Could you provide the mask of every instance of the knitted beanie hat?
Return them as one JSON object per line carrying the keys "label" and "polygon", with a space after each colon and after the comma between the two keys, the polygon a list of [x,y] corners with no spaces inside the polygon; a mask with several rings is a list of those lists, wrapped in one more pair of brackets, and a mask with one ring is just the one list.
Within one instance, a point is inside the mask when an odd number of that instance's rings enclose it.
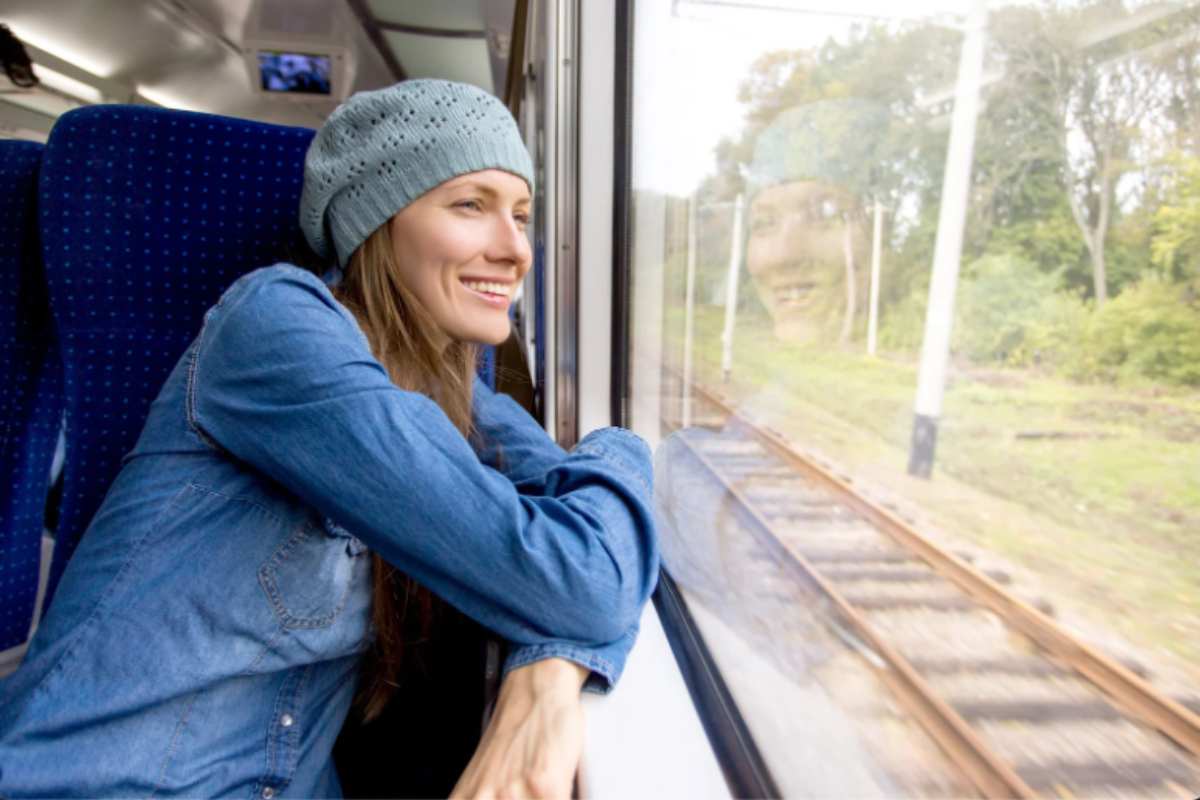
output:
{"label": "knitted beanie hat", "polygon": [[873,175],[881,161],[890,122],[888,109],[879,102],[855,98],[821,99],[785,109],[757,136],[753,156],[746,176],[752,192],[770,185],[801,180],[814,180],[833,184],[857,193],[870,191]]}
{"label": "knitted beanie hat", "polygon": [[421,79],[402,82],[383,89],[357,93],[336,108],[317,133],[306,154],[299,225],[315,253],[344,267],[355,249],[392,216],[432,188],[459,175],[492,168],[504,170],[523,178],[533,191],[534,167],[511,114],[498,98],[474,86],[442,80]]}

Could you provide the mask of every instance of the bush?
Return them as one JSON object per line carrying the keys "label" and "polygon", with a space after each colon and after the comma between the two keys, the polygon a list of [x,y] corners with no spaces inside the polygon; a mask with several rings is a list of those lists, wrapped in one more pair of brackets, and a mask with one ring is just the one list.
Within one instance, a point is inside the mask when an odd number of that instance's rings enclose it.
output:
{"label": "bush", "polygon": [[[1029,262],[1015,256],[992,255],[970,264],[959,286],[953,342],[954,351],[975,362],[1046,368],[1071,379],[1087,381],[1151,380],[1180,385],[1200,386],[1200,307],[1190,300],[1184,287],[1153,273],[1144,276],[1098,310],[1074,291],[1055,290],[1057,276],[1042,272]],[[880,336],[885,347],[916,353],[921,346],[927,292],[916,291],[888,310]]]}
{"label": "bush", "polygon": [[1084,350],[1098,368],[1098,377],[1109,378],[1143,377],[1182,385],[1200,385],[1200,309],[1188,303],[1180,287],[1169,283],[1158,275],[1150,274],[1095,312],[1085,331]]}
{"label": "bush", "polygon": [[1087,355],[1082,334],[1090,323],[1093,312],[1090,301],[1085,301],[1078,291],[1062,290],[1041,299],[1035,319],[1026,327],[1021,345],[1011,353],[1008,362],[1015,366],[1037,366],[1046,367],[1069,377],[1088,378],[1095,376],[1095,367],[1086,367]]}
{"label": "bush", "polygon": [[1107,381],[1147,379],[1182,385],[1200,385],[1200,310],[1188,303],[1182,288],[1151,274],[1127,289],[1100,309],[1072,294],[1059,292],[1043,304],[1037,322],[1027,330],[1026,342],[1016,363],[1049,365],[1070,379]]}
{"label": "bush", "polygon": [[1029,328],[1041,319],[1047,299],[1053,296],[1058,284],[1058,276],[1040,271],[1032,262],[1015,255],[986,255],[968,265],[958,291],[952,349],[977,363],[1014,363],[1020,360]]}
{"label": "bush", "polygon": [[920,348],[923,335],[928,292],[927,287],[918,287],[897,302],[880,310],[879,342],[884,349],[896,352],[916,353]]}
{"label": "bush", "polygon": [[[964,269],[957,293],[952,350],[978,363],[1035,363],[1039,357],[1025,345],[1029,328],[1041,320],[1041,306],[1055,297],[1056,276],[1043,273],[1029,261],[1014,255],[991,255],[975,260]],[[888,349],[916,353],[922,345],[929,288],[920,284],[908,295],[884,311],[880,335],[881,344]],[[1056,337],[1046,334],[1047,343]]]}

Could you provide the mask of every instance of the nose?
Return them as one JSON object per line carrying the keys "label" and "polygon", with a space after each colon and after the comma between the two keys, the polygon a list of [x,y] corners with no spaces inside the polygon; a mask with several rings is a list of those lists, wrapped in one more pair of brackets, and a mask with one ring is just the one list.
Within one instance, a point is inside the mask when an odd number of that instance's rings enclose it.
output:
{"label": "nose", "polygon": [[[828,226],[815,225],[801,213],[783,214],[772,226],[751,233],[747,250],[747,268],[752,273],[758,274],[811,259],[815,254],[825,252],[825,240],[829,238]],[[840,248],[840,227],[837,234]]]}
{"label": "nose", "polygon": [[519,280],[529,268],[531,260],[531,251],[526,233],[508,213],[497,214],[485,256],[490,262],[513,265],[517,272],[516,278]]}
{"label": "nose", "polygon": [[753,275],[768,271],[787,258],[786,236],[778,227],[772,230],[754,232],[748,241],[746,267]]}

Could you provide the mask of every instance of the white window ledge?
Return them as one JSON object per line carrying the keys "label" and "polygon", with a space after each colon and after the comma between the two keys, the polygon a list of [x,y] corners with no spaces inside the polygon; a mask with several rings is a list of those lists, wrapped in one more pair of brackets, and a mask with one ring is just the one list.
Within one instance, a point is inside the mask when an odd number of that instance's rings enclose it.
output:
{"label": "white window ledge", "polygon": [[630,655],[623,676],[609,695],[584,695],[586,734],[579,780],[581,797],[599,800],[641,797],[727,800],[731,797],[653,605],[648,604],[643,614],[639,636]]}

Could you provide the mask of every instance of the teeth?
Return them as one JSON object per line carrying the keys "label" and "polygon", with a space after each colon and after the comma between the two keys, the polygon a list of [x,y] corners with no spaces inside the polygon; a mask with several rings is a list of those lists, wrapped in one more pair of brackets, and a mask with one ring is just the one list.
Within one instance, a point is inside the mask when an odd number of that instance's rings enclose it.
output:
{"label": "teeth", "polygon": [[505,297],[509,296],[510,289],[508,285],[502,283],[465,280],[461,282],[468,288],[478,292],[500,295]]}
{"label": "teeth", "polygon": [[780,299],[787,299],[798,300],[808,295],[815,287],[813,283],[802,283],[800,284],[794,284],[778,287],[775,290],[776,296]]}

